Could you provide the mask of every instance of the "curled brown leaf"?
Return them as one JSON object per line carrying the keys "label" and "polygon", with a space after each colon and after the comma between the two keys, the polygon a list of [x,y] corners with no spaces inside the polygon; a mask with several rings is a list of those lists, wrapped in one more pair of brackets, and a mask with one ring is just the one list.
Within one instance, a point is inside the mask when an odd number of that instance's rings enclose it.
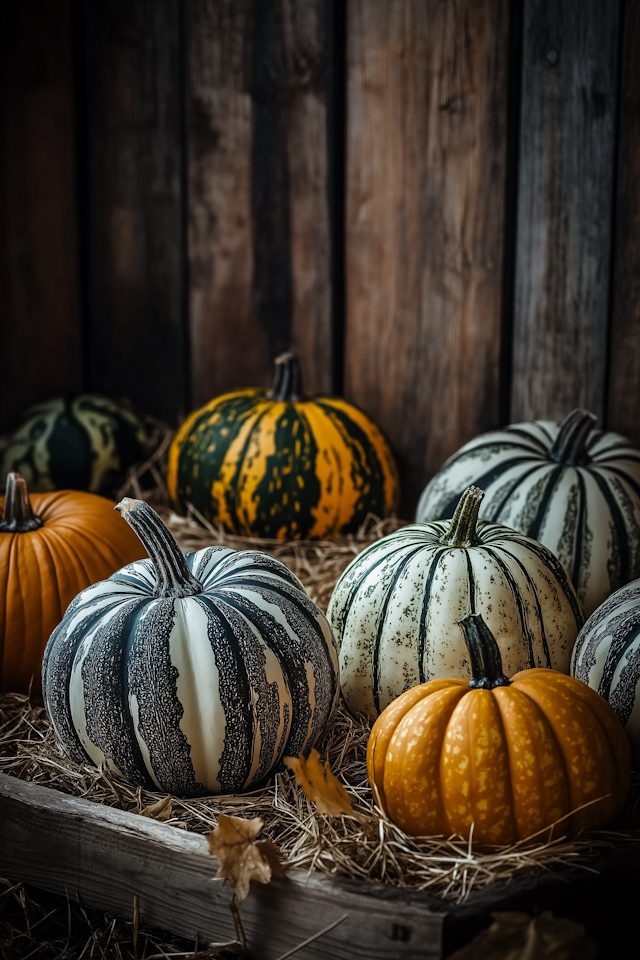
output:
{"label": "curled brown leaf", "polygon": [[242,901],[248,895],[251,879],[266,884],[273,878],[280,879],[284,877],[284,869],[279,859],[277,846],[270,840],[256,841],[264,822],[259,818],[247,820],[220,814],[216,828],[207,835],[210,853],[219,859],[219,868],[216,876],[229,879],[232,884],[238,901]]}
{"label": "curled brown leaf", "polygon": [[328,763],[322,764],[318,750],[312,749],[307,759],[301,753],[298,758],[288,757],[284,759],[285,765],[294,773],[297,783],[303,790],[308,799],[315,803],[318,812],[334,816],[346,815],[356,816],[351,800],[347,791],[331,771]]}

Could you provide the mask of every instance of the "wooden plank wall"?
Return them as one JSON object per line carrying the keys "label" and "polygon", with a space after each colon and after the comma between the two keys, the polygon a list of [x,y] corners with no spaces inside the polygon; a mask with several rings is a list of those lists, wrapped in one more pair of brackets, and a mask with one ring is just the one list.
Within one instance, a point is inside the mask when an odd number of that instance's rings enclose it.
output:
{"label": "wooden plank wall", "polygon": [[405,514],[411,510],[427,477],[462,443],[499,422],[502,278],[506,152],[508,10],[506,0],[459,0],[444,4],[434,0],[353,0],[348,5],[347,53],[346,298],[345,388],[347,397],[369,411],[391,438],[403,469]]}
{"label": "wooden plank wall", "polygon": [[0,43],[0,432],[9,428],[25,406],[61,391],[82,389],[85,382],[77,252],[76,161],[71,10],[69,0],[29,0],[19,4],[10,4],[3,10]]}
{"label": "wooden plank wall", "polygon": [[54,393],[88,388],[130,398],[140,409],[176,425],[192,407],[229,388],[270,382],[272,357],[291,346],[301,355],[307,389],[342,393],[368,411],[387,432],[402,467],[404,516],[410,517],[421,488],[448,455],[471,436],[509,420],[561,416],[576,404],[588,405],[609,426],[640,440],[640,289],[637,265],[640,229],[640,73],[635,52],[640,36],[639,8],[628,0],[450,0],[184,0],[24,0],[4,13],[0,89],[0,432],[10,429],[24,405]]}

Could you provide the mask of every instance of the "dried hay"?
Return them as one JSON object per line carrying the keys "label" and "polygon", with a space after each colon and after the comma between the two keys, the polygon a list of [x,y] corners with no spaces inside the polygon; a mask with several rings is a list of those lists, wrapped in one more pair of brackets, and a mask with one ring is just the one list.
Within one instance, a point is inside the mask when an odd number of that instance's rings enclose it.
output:
{"label": "dried hay", "polygon": [[[370,726],[362,719],[353,719],[342,703],[317,748],[346,787],[358,816],[331,818],[318,813],[284,768],[263,788],[241,796],[222,796],[183,800],[129,785],[104,769],[78,765],[66,759],[43,709],[27,697],[9,693],[0,697],[0,772],[103,804],[155,818],[175,827],[206,834],[216,826],[218,814],[262,818],[266,826],[262,834],[277,843],[285,865],[368,881],[376,881],[411,890],[424,890],[443,900],[464,902],[472,891],[528,873],[572,865],[589,869],[589,858],[597,852],[638,836],[634,832],[610,831],[569,839],[548,829],[536,841],[480,851],[457,838],[412,838],[390,822],[373,803],[366,772],[366,746]],[[145,462],[131,470],[119,495],[145,498],[157,509],[186,553],[215,543],[237,549],[259,549],[279,558],[299,576],[313,600],[325,610],[337,578],[355,555],[369,544],[401,527],[405,522],[394,518],[382,521],[370,515],[359,532],[329,542],[309,541],[286,542],[237,537],[209,524],[192,506],[186,518],[172,511],[164,482],[166,458],[172,434],[165,425],[155,422],[151,454]],[[640,794],[640,778],[635,791]]]}
{"label": "dried hay", "polygon": [[266,824],[262,835],[276,841],[285,865],[344,876],[363,881],[377,881],[412,890],[426,890],[439,899],[463,902],[471,892],[534,870],[549,870],[565,864],[587,868],[590,855],[633,837],[633,832],[609,831],[570,839],[545,832],[537,842],[483,850],[473,849],[469,843],[441,837],[415,838],[407,836],[373,805],[366,773],[365,756],[369,725],[350,716],[342,704],[317,747],[344,784],[360,817],[331,818],[317,813],[288,772],[279,772],[266,787],[244,795],[209,797],[183,800],[129,785],[102,768],[78,765],[66,759],[41,706],[34,705],[25,695],[5,694],[0,700],[0,771],[68,794],[162,820],[169,825],[204,834],[213,829],[220,813],[244,817],[260,816]]}

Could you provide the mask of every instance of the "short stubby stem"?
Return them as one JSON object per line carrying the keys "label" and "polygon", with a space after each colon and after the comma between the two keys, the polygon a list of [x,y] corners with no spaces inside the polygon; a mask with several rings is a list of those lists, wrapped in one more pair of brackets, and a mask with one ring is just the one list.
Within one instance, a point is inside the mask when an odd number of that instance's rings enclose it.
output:
{"label": "short stubby stem", "polygon": [[560,464],[571,466],[577,466],[589,463],[591,459],[586,451],[587,440],[598,418],[592,413],[583,409],[577,408],[570,413],[562,423],[557,437],[549,452],[549,459]]}
{"label": "short stubby stem", "polygon": [[34,531],[43,526],[42,518],[34,514],[31,504],[25,478],[19,472],[12,472],[7,475],[3,518],[0,522],[0,532],[22,533]]}
{"label": "short stubby stem", "polygon": [[274,401],[295,403],[303,400],[300,365],[297,356],[290,351],[282,354],[275,359],[275,372],[273,386],[267,396]]}
{"label": "short stubby stem", "polygon": [[147,551],[155,567],[157,576],[157,585],[153,595],[160,598],[182,598],[196,595],[203,592],[202,586],[190,571],[184,555],[170,532],[159,516],[146,502],[130,498],[124,498],[115,507],[132,528]]}
{"label": "short stubby stem", "polygon": [[484,491],[474,486],[471,486],[464,491],[459,501],[447,532],[439,540],[444,545],[454,547],[468,547],[477,545],[481,543],[476,531],[477,524],[481,502],[484,497]]}

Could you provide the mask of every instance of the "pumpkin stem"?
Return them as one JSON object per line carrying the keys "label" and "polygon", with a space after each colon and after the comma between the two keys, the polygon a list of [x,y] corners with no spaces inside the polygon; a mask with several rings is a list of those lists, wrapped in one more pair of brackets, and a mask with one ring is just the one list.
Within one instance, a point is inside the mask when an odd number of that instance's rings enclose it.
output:
{"label": "pumpkin stem", "polygon": [[275,360],[275,374],[272,388],[267,395],[269,399],[279,402],[300,402],[303,398],[300,365],[296,355],[289,351],[278,356]]}
{"label": "pumpkin stem", "polygon": [[480,544],[481,542],[476,533],[476,528],[480,506],[485,494],[482,490],[474,486],[470,486],[463,493],[458,503],[448,531],[440,539],[440,543],[448,546],[459,547],[468,547]]}
{"label": "pumpkin stem", "polygon": [[592,413],[583,409],[577,408],[568,415],[562,423],[557,437],[549,453],[549,458],[555,462],[572,466],[582,465],[590,462],[591,459],[586,452],[586,442],[597,420],[596,416]]}
{"label": "pumpkin stem", "polygon": [[470,688],[491,689],[500,686],[510,685],[510,681],[503,672],[500,652],[496,640],[480,614],[469,614],[457,621],[463,633],[470,657],[472,678],[469,682]]}
{"label": "pumpkin stem", "polygon": [[4,511],[4,516],[0,524],[0,532],[24,533],[39,529],[43,524],[42,519],[33,513],[25,478],[19,472],[11,472],[7,475]]}
{"label": "pumpkin stem", "polygon": [[115,507],[138,536],[149,555],[156,570],[157,584],[153,595],[160,598],[178,598],[191,596],[201,593],[203,589],[190,570],[184,556],[172,535],[157,513],[144,501],[125,497]]}

